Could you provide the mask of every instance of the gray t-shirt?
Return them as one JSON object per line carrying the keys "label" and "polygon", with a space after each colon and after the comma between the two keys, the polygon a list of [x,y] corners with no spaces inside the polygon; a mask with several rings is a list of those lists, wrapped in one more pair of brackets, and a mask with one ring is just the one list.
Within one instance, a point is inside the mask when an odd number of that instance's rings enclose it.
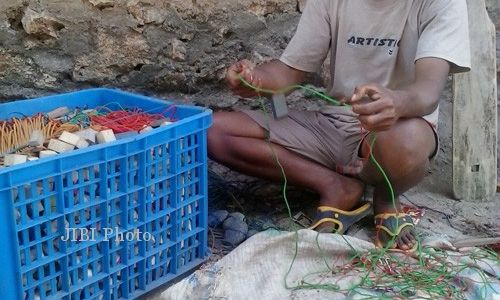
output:
{"label": "gray t-shirt", "polygon": [[[300,21],[296,33],[279,60],[294,68],[308,72],[315,72],[319,70],[329,51],[331,55],[331,73],[332,81],[329,90],[332,95],[351,97],[356,86],[367,83],[377,83],[392,89],[403,88],[414,81],[415,73],[415,61],[421,58],[428,57],[442,58],[450,63],[452,73],[468,71],[470,67],[470,51],[466,0],[309,0]],[[435,126],[438,120],[438,108],[433,113],[423,117]]]}

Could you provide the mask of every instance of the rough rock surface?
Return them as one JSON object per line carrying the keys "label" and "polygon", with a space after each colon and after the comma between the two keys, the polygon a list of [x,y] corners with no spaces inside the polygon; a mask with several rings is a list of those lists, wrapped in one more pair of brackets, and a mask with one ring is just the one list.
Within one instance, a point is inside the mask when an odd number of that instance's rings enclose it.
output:
{"label": "rough rock surface", "polygon": [[258,61],[270,59],[278,56],[292,35],[299,17],[296,0],[222,0],[185,1],[181,0],[88,0],[74,1],[52,0],[46,1],[24,0],[0,1],[0,100],[23,98],[85,87],[106,85],[155,93],[181,92],[190,94],[218,87],[228,65],[241,58],[248,58]]}

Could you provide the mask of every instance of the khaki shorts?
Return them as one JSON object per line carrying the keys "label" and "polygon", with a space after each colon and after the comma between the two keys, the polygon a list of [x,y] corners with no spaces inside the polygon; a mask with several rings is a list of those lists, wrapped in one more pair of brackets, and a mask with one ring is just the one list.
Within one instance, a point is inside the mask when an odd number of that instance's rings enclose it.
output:
{"label": "khaki shorts", "polygon": [[[270,115],[266,115],[260,111],[253,111],[247,110],[243,111],[263,128],[267,130],[271,141],[284,147],[289,150],[302,155],[331,169],[337,169],[349,166],[354,166],[361,159],[358,154],[361,145],[368,132],[362,128],[356,116],[348,107],[328,106],[319,111],[300,111],[290,110],[288,116],[282,119],[276,120]],[[434,128],[429,124],[434,130],[436,141],[436,149],[430,158],[434,157],[437,152],[438,146],[437,134]]]}

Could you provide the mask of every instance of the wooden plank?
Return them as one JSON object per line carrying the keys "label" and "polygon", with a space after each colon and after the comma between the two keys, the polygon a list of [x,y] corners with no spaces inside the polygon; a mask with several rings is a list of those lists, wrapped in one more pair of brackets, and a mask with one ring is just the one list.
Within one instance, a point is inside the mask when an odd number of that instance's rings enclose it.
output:
{"label": "wooden plank", "polygon": [[471,45],[472,69],[469,73],[455,75],[453,79],[453,93],[454,97],[453,114],[453,190],[456,198],[468,201],[488,201],[493,199],[495,195],[497,182],[497,123],[496,56],[495,28],[488,15],[485,6],[485,0],[468,0],[468,10]]}
{"label": "wooden plank", "polygon": [[495,237],[497,238],[476,238],[459,240],[453,241],[452,244],[455,248],[476,247],[481,246],[491,245],[500,243],[500,237]]}

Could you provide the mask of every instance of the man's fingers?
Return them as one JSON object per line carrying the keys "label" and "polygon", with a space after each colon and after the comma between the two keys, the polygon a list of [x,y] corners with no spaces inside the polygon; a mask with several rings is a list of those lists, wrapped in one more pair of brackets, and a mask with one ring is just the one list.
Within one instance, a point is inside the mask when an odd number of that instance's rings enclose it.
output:
{"label": "man's fingers", "polygon": [[379,93],[379,88],[377,85],[371,84],[367,84],[355,88],[355,91],[352,97],[350,102],[353,103],[360,101],[363,97],[367,96],[371,98],[375,94]]}
{"label": "man's fingers", "polygon": [[[352,109],[356,114],[363,115],[368,115],[375,114],[381,111],[387,107],[387,105],[384,101],[372,101],[374,102],[362,103],[355,103],[352,105]],[[376,99],[380,100],[380,98]]]}
{"label": "man's fingers", "polygon": [[254,80],[255,80],[254,75],[254,69],[244,68],[240,75],[242,76],[245,81],[251,84],[253,84]]}
{"label": "man's fingers", "polygon": [[226,79],[230,86],[233,87],[238,86],[240,80],[238,75],[242,72],[243,68],[242,70],[240,63],[236,63],[229,67],[227,72]]}
{"label": "man's fingers", "polygon": [[[254,69],[255,65],[247,60],[241,60],[234,64],[229,67],[227,71],[226,80],[231,90],[236,94],[241,95],[244,90],[251,88],[247,85],[254,85],[255,79],[254,73]],[[246,82],[242,82],[243,79]]]}

